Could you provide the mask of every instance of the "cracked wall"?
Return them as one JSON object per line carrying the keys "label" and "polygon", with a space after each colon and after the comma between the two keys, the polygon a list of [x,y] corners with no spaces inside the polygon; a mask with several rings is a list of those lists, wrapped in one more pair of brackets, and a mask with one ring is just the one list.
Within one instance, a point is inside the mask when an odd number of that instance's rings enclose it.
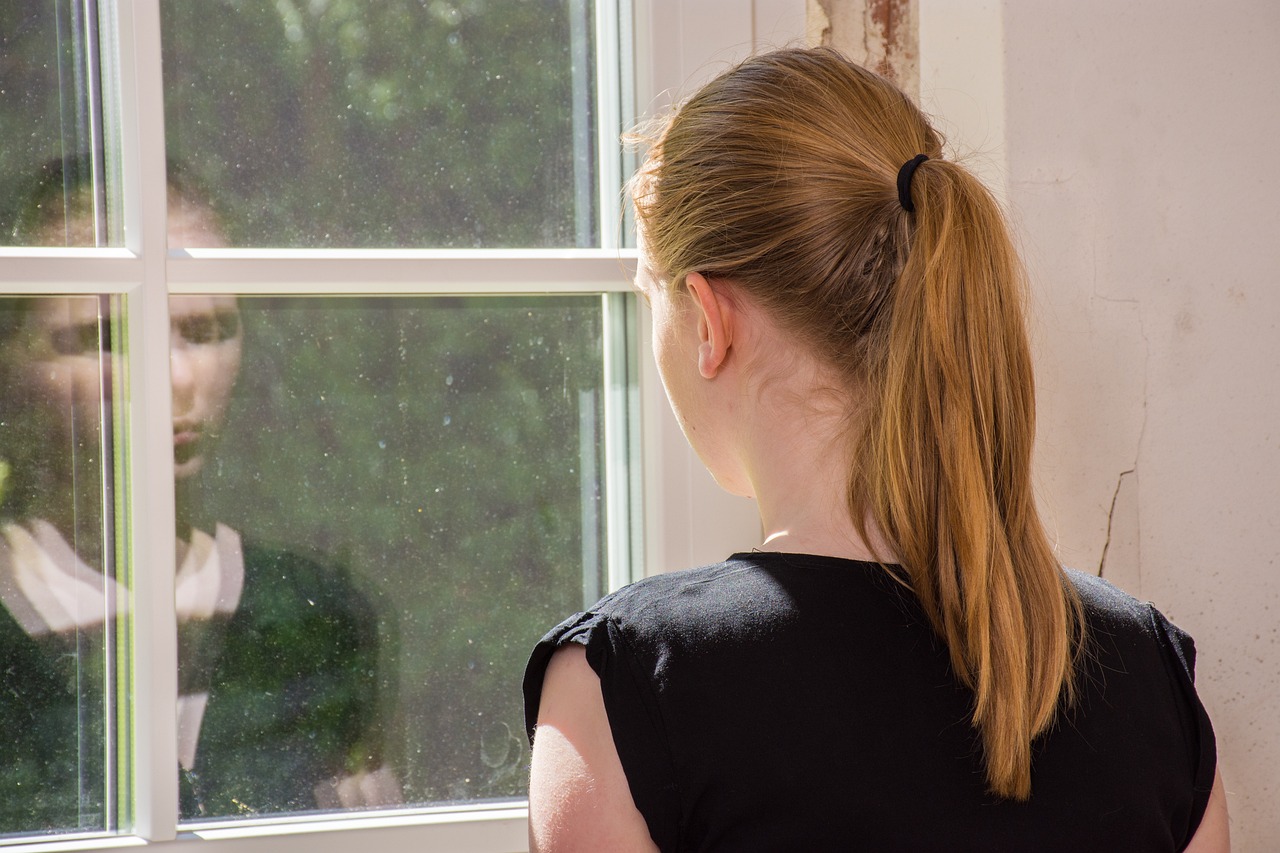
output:
{"label": "cracked wall", "polygon": [[1262,151],[1280,132],[1274,80],[1280,79],[1280,5],[1236,0],[1209,16],[1201,6],[1142,0],[1121,4],[1090,0],[1065,5],[1038,0],[1002,5],[1006,195],[1020,229],[1033,284],[1034,332],[1040,382],[1037,472],[1043,506],[1066,563],[1094,571],[1156,605],[1197,639],[1197,687],[1215,722],[1231,810],[1235,851],[1274,851],[1279,832],[1280,701],[1280,436],[1280,288],[1275,286],[1280,262],[1280,163]]}

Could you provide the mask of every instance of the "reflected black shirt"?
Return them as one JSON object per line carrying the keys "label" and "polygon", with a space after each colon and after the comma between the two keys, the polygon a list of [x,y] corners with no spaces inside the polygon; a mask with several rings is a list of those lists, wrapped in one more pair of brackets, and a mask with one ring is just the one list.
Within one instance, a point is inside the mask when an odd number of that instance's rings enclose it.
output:
{"label": "reflected black shirt", "polygon": [[342,573],[286,551],[244,543],[245,583],[238,607],[228,622],[212,676],[193,769],[181,773],[180,814],[183,819],[244,816],[283,811],[316,810],[315,785],[352,769],[376,770],[381,760],[377,696],[377,623],[373,610]]}
{"label": "reflected black shirt", "polygon": [[[180,773],[180,817],[189,820],[317,809],[314,786],[352,769],[375,769],[381,760],[377,681],[377,625],[371,608],[342,572],[284,550],[244,543],[245,582],[238,608],[229,619],[214,666],[193,771]],[[5,608],[0,605],[0,834],[101,829],[105,804],[103,663],[100,642],[90,643],[87,631],[70,651],[29,636]]]}
{"label": "reflected black shirt", "polygon": [[1181,850],[1190,840],[1204,812],[1216,765],[1213,731],[1193,688],[1194,644],[1156,610],[1092,576],[1068,573],[1084,602],[1089,640],[1079,679],[1080,700],[1034,743],[1032,796],[1028,802],[999,801],[987,792],[979,737],[969,722],[973,695],[953,677],[946,653],[914,597],[876,564],[825,557],[751,552],[710,567],[649,578],[621,590],[557,626],[535,648],[525,676],[526,721],[532,738],[545,668],[555,648],[570,642],[585,645],[588,662],[600,677],[605,707],[634,800],[662,851],[844,850],[913,851]]}

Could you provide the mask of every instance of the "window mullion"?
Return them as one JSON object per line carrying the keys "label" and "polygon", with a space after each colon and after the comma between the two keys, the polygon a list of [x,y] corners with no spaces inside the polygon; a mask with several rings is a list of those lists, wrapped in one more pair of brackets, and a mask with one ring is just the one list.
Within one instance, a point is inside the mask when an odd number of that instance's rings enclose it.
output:
{"label": "window mullion", "polygon": [[168,277],[173,293],[300,294],[502,294],[529,293],[629,292],[634,250],[616,250],[443,252],[407,250],[193,250],[174,253],[168,260]]}
{"label": "window mullion", "polygon": [[120,157],[126,245],[141,261],[141,279],[127,295],[127,445],[130,449],[126,471],[132,513],[128,525],[132,559],[129,569],[133,597],[131,707],[133,741],[120,754],[132,756],[134,832],[152,841],[175,838],[178,806],[175,698],[177,694],[177,646],[174,604],[175,517],[172,454],[161,450],[172,445],[166,269],[166,186],[159,0],[118,0],[116,19],[120,74],[119,109],[121,137]]}
{"label": "window mullion", "polygon": [[597,175],[600,247],[612,248],[622,245],[621,213],[618,202],[622,180],[622,159],[619,141],[623,120],[623,91],[632,80],[630,57],[624,57],[621,48],[621,22],[623,15],[630,15],[630,1],[595,3],[596,100],[598,167]]}

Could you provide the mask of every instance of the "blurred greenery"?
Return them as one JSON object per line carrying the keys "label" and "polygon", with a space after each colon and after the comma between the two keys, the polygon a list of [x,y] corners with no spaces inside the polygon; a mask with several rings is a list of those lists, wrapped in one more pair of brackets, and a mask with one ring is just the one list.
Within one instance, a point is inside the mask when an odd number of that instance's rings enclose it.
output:
{"label": "blurred greenery", "polygon": [[41,191],[41,180],[47,176],[50,164],[86,159],[93,147],[90,111],[90,81],[85,58],[89,30],[82,5],[66,0],[6,0],[0,4],[0,246],[20,242],[16,229],[29,204],[46,202]]}
{"label": "blurred greenery", "polygon": [[[593,20],[588,0],[218,0],[164,0],[162,18],[168,156],[216,201],[234,244],[306,247],[555,247],[596,245]],[[44,164],[90,153],[87,75],[77,53],[84,40],[79,4],[66,0],[6,0],[0,7],[0,176],[6,203],[0,203],[0,244],[14,241],[12,220],[29,184]]]}
{"label": "blurred greenery", "polygon": [[[528,757],[520,705],[520,676],[533,642],[602,583],[603,299],[588,296],[243,298],[246,356],[221,447],[197,492],[205,514],[259,540],[349,567],[379,613],[390,760],[410,803],[522,796]],[[167,156],[214,206],[232,245],[303,247],[574,247],[598,245],[592,3],[582,0],[162,0]],[[74,0],[5,0],[0,5],[0,245],[14,242],[14,222],[46,164],[90,155],[86,99]]]}
{"label": "blurred greenery", "polygon": [[[585,0],[282,0],[167,0],[163,6],[164,64],[169,157],[185,165],[235,209],[227,224],[233,243],[255,245],[501,247],[581,246],[595,244],[594,183],[574,179],[594,174],[590,40],[574,35],[593,31]],[[582,103],[573,102],[576,75]]]}
{"label": "blurred greenery", "polygon": [[527,757],[519,688],[524,662],[538,636],[582,604],[585,571],[601,583],[602,500],[591,474],[602,469],[603,370],[602,297],[554,297],[244,298],[245,362],[225,435],[205,478],[206,513],[256,536],[351,566],[383,618],[384,682],[392,728],[388,753],[411,802],[435,802],[523,795]]}

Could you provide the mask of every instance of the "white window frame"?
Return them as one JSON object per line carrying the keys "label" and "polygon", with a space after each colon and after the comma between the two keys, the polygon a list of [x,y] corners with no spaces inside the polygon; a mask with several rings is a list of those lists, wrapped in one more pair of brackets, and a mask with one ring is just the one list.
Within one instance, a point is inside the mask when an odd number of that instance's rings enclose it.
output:
{"label": "white window frame", "polygon": [[[635,251],[618,245],[617,194],[622,162],[601,165],[602,249],[521,251],[353,250],[174,250],[166,248],[166,184],[160,46],[160,0],[117,0],[103,4],[102,27],[119,41],[118,85],[124,247],[111,249],[0,249],[0,293],[109,293],[122,295],[127,315],[130,397],[126,402],[129,448],[165,446],[171,429],[167,297],[182,293],[299,294],[374,293],[401,294],[627,292]],[[373,811],[350,815],[289,817],[192,830],[177,827],[176,733],[177,649],[174,607],[174,507],[172,455],[130,452],[128,472],[134,567],[134,732],[136,820],[131,835],[19,840],[5,844],[26,853],[148,846],[199,851],[310,853],[357,849],[510,853],[527,850],[527,809],[523,804]],[[618,90],[602,99],[601,152],[613,149],[615,129],[631,124],[633,116],[659,111],[706,78],[755,50],[801,41],[805,32],[805,0],[599,0],[597,10],[599,80],[617,80]],[[690,451],[670,413],[653,364],[645,313],[639,335],[643,529],[640,533],[646,574],[712,561],[757,542],[758,523],[751,503],[723,495]],[[619,75],[618,33],[631,31],[634,43],[634,75]]]}

